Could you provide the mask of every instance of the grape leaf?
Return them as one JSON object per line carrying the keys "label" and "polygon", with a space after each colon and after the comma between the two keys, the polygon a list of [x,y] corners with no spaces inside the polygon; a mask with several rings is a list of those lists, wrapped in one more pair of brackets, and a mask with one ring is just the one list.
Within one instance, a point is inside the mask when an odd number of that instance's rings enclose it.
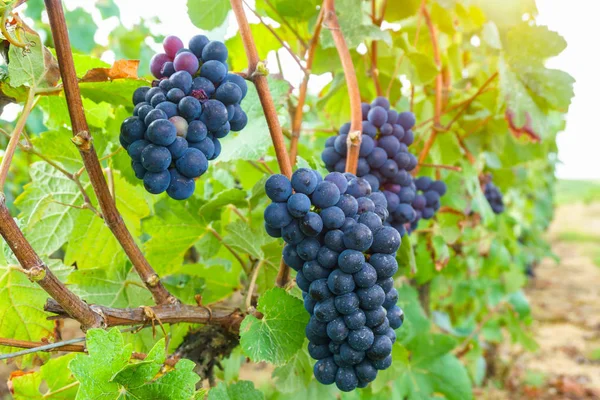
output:
{"label": "grape leaf", "polygon": [[80,87],[81,95],[85,98],[97,103],[110,99],[111,105],[116,106],[120,105],[128,107],[131,107],[132,95],[133,91],[139,87],[144,86],[150,86],[149,82],[143,79],[117,79],[113,80],[100,82],[81,82]]}
{"label": "grape leaf", "polygon": [[283,393],[292,393],[300,391],[309,385],[309,384],[313,379],[313,363],[306,350],[302,350],[297,352],[293,358],[287,363],[275,369],[272,375],[275,380],[275,385],[278,390]]}
{"label": "grape leaf", "polygon": [[[248,94],[242,103],[242,107],[248,115],[248,125],[240,132],[229,135],[221,141],[223,150],[218,159],[219,162],[224,162],[238,160],[257,160],[264,156],[269,148],[272,144],[263,110],[254,86],[250,84],[248,86]],[[285,102],[288,96],[290,89],[290,85],[286,81],[269,78],[269,86],[280,120],[283,120],[285,113]]]}
{"label": "grape leaf", "polygon": [[199,28],[209,31],[222,25],[231,9],[231,4],[227,1],[201,0],[188,0],[187,4],[188,10],[188,14],[193,24]]}
{"label": "grape leaf", "polygon": [[69,26],[72,33],[75,32],[77,33],[69,35],[72,46],[83,53],[91,53],[96,46],[94,36],[98,28],[89,12],[80,7],[79,7],[71,11],[64,12]]}
{"label": "grape leaf", "polygon": [[[285,18],[307,20],[316,15],[318,11],[316,6],[321,3],[317,0],[305,0],[301,2],[294,0],[271,0],[269,5],[265,0],[258,0],[256,3],[256,7],[265,11],[274,19],[283,17]],[[271,5],[276,10],[273,12]]]}
{"label": "grape leaf", "polygon": [[397,254],[398,262],[399,260],[400,267],[407,268],[407,270],[413,273],[417,271],[417,264],[416,266],[414,251],[412,245],[411,240],[409,235],[405,235],[402,240],[401,246]]}
{"label": "grape leaf", "polygon": [[147,355],[144,361],[127,365],[116,374],[111,380],[123,386],[119,392],[127,396],[136,399],[189,399],[194,394],[196,382],[201,379],[197,374],[192,371],[196,364],[190,360],[184,359],[179,361],[176,365],[174,370],[155,378],[160,371],[165,360],[165,339],[160,339]]}
{"label": "grape leaf", "polygon": [[222,211],[223,206],[229,205],[233,205],[241,207],[246,205],[246,193],[242,190],[234,188],[222,191],[217,194],[209,201],[200,208],[199,213],[200,216],[204,221],[209,222],[214,221],[219,219]]}
{"label": "grape leaf", "polygon": [[47,69],[44,54],[44,49],[41,38],[36,34],[27,32],[24,37],[31,42],[35,42],[35,45],[30,46],[30,52],[24,52],[23,49],[17,46],[10,46],[8,53],[10,61],[8,64],[8,72],[10,79],[10,85],[15,88],[24,85],[34,88],[44,86],[43,82]]}
{"label": "grape leaf", "polygon": [[261,260],[265,258],[264,252],[261,247],[272,240],[263,229],[253,229],[247,224],[241,221],[237,221],[225,227],[228,234],[224,237],[224,242],[235,249],[250,255],[254,258]]}
{"label": "grape leaf", "polygon": [[257,310],[263,314],[263,318],[259,320],[251,314],[245,318],[240,328],[240,343],[245,354],[255,362],[267,361],[279,366],[285,363],[302,347],[304,339],[304,330],[309,318],[303,306],[302,301],[290,295],[280,288],[274,288],[265,293],[259,298]]}
{"label": "grape leaf", "polygon": [[46,158],[58,164],[70,173],[78,171],[83,165],[79,152],[75,146],[67,142],[71,135],[71,131],[65,128],[61,128],[57,130],[51,130],[43,132],[40,136],[36,136],[32,140],[33,147]]}
{"label": "grape leaf", "polygon": [[[18,375],[10,379],[14,392],[14,396],[15,400],[35,399],[66,400],[73,399],[76,395],[78,388],[75,379],[71,374],[65,373],[68,369],[68,365],[76,355],[74,352],[57,358],[52,358],[37,371],[35,372],[23,375]],[[45,390],[40,390],[43,381]]]}
{"label": "grape leaf", "polygon": [[36,162],[30,166],[31,183],[25,186],[25,191],[14,201],[24,217],[26,235],[35,250],[42,255],[50,255],[64,244],[68,239],[74,227],[75,220],[81,212],[91,212],[66,206],[62,204],[79,206],[83,204],[83,197],[74,182],[48,164],[41,162]]}
{"label": "grape leaf", "polygon": [[99,304],[110,307],[136,307],[144,305],[152,304],[152,298],[137,274],[130,266],[121,265],[110,270],[106,270],[103,266],[99,265],[99,268],[81,270],[77,270],[71,273],[68,280],[69,284],[73,285],[73,291],[89,303]]}
{"label": "grape leaf", "polygon": [[107,19],[114,16],[120,18],[120,11],[119,6],[115,4],[114,0],[96,0],[96,6],[101,14],[103,19]]}
{"label": "grape leaf", "polygon": [[210,390],[208,394],[207,400],[264,400],[264,395],[254,387],[254,383],[249,381],[240,381],[227,386],[224,382],[219,383],[216,387]]}

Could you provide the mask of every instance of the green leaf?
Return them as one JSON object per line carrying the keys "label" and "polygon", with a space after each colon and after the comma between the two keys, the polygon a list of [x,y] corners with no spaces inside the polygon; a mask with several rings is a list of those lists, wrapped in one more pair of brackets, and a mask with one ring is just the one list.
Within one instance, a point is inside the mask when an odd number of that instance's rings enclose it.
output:
{"label": "green leaf", "polygon": [[263,314],[263,319],[258,319],[252,315],[246,316],[240,328],[240,343],[245,354],[255,362],[266,361],[276,365],[281,365],[287,362],[302,346],[304,339],[304,330],[309,318],[304,308],[301,300],[290,295],[280,288],[274,288],[265,293],[259,298],[257,310]]}
{"label": "green leaf", "polygon": [[193,24],[199,28],[209,31],[222,25],[231,9],[231,4],[227,1],[201,0],[188,0],[187,4],[188,10],[188,14]]}
{"label": "green leaf", "polygon": [[69,276],[68,283],[73,285],[73,291],[89,303],[100,304],[111,307],[129,308],[152,304],[152,298],[137,274],[130,266],[121,265],[120,267],[107,270],[100,264],[98,264],[99,268],[73,271]]}
{"label": "green leaf", "polygon": [[405,235],[402,239],[401,246],[397,254],[397,256],[400,266],[407,268],[408,271],[417,271],[417,266],[416,264],[414,252],[409,235]]}
{"label": "green leaf", "polygon": [[313,378],[313,362],[305,349],[297,352],[295,356],[287,363],[275,369],[272,375],[275,380],[275,385],[278,390],[283,393],[292,393],[300,391],[307,387]]}
{"label": "green leaf", "polygon": [[556,32],[550,30],[545,26],[532,26],[526,23],[522,23],[510,30],[507,35],[506,42],[506,50],[509,56],[513,58],[531,61],[543,61],[551,57],[556,56],[562,52],[567,46],[565,39]]}
{"label": "green leaf", "polygon": [[77,264],[78,270],[82,270],[96,268],[100,267],[110,271],[124,264],[127,258],[121,246],[103,220],[95,214],[91,212],[85,212],[78,215],[66,249],[65,258],[65,263],[68,265]]}
{"label": "green leaf", "polygon": [[[218,158],[219,162],[224,162],[242,160],[257,160],[264,157],[272,143],[263,110],[254,86],[251,84],[248,85],[248,93],[241,106],[247,114],[248,118],[248,125],[240,132],[229,135],[221,141],[223,150],[221,154]],[[272,96],[275,101],[276,110],[279,116],[280,121],[283,121],[285,117],[285,103],[291,86],[284,80],[269,78],[269,86]]]}
{"label": "green leaf", "polygon": [[78,209],[62,205],[65,204],[79,206],[83,205],[83,197],[74,182],[48,164],[40,161],[31,165],[30,172],[32,183],[25,185],[25,190],[17,199],[15,203],[21,211],[26,226],[24,230],[34,249],[40,254],[49,255],[61,247],[69,238],[79,213],[91,211]]}
{"label": "green leaf", "polygon": [[264,229],[253,229],[247,224],[241,221],[236,221],[226,227],[228,234],[224,239],[224,242],[237,250],[250,255],[254,258],[261,260],[265,258],[264,252],[261,247],[269,242],[274,241],[265,233]]}
{"label": "green leaf", "polygon": [[80,87],[81,95],[86,98],[96,103],[100,103],[109,99],[111,104],[115,107],[119,105],[131,107],[132,95],[133,91],[139,87],[144,86],[150,86],[150,82],[143,79],[117,79],[113,80],[100,82],[81,82]]}
{"label": "green leaf", "polygon": [[[78,388],[75,379],[71,374],[65,373],[71,360],[77,355],[74,352],[57,358],[52,358],[37,371],[35,372],[15,377],[11,379],[14,392],[14,397],[16,400],[35,399],[66,400],[75,398]],[[43,382],[45,383],[43,392],[40,388]]]}
{"label": "green leaf", "polygon": [[[305,0],[301,2],[293,0],[273,0],[269,2],[276,9],[275,17],[278,13],[282,17],[286,18],[306,20],[314,16],[317,12],[317,6],[321,3],[317,0]],[[270,6],[266,4],[266,0],[257,0],[257,8],[261,8],[270,11]]]}
{"label": "green leaf", "polygon": [[219,383],[216,387],[210,390],[208,394],[207,400],[264,400],[264,395],[254,387],[254,383],[249,381],[240,381],[231,385],[227,385],[223,382]]}
{"label": "green leaf", "polygon": [[[340,27],[344,35],[348,47],[355,48],[366,39],[375,40],[382,40],[391,45],[391,38],[390,34],[372,23],[370,19],[366,17],[362,10],[362,0],[338,0],[336,3],[336,11],[338,18]],[[321,44],[324,49],[335,46],[331,32],[327,29],[323,29],[321,35]]]}
{"label": "green leaf", "polygon": [[237,189],[231,189],[220,192],[204,205],[200,208],[199,213],[200,217],[206,222],[210,222],[219,219],[224,206],[231,204],[237,206],[244,206],[246,203],[246,194],[243,190]]}
{"label": "green leaf", "polygon": [[112,382],[113,376],[127,365],[132,353],[132,345],[125,345],[122,335],[116,327],[107,332],[101,329],[90,329],[86,335],[86,346],[88,355],[78,354],[68,366],[80,384],[76,400],[93,399],[114,399],[119,390],[119,384]]}
{"label": "green leaf", "polygon": [[114,16],[120,18],[120,11],[119,7],[115,4],[114,0],[96,0],[96,7],[100,12],[103,19],[107,19]]}
{"label": "green leaf", "polygon": [[10,85],[15,88],[24,85],[26,85],[32,88],[49,86],[43,82],[48,68],[45,62],[44,51],[41,38],[36,34],[27,32],[24,37],[30,42],[35,42],[35,46],[30,46],[30,52],[24,52],[22,48],[15,46],[10,46],[8,53],[9,60],[8,67],[8,71],[10,79]]}
{"label": "green leaf", "polygon": [[71,32],[76,32],[76,34],[71,34],[70,37],[71,45],[76,49],[84,53],[91,53],[96,46],[94,36],[98,28],[89,12],[80,7],[79,7],[71,11],[64,12]]}

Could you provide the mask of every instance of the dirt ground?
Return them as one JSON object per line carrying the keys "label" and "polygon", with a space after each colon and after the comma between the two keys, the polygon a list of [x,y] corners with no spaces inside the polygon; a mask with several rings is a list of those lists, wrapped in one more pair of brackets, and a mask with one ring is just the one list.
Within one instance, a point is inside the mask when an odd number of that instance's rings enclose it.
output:
{"label": "dirt ground", "polygon": [[535,276],[525,290],[531,305],[534,322],[532,327],[533,335],[540,349],[532,354],[517,347],[508,345],[500,348],[498,358],[499,368],[496,383],[501,382],[505,389],[501,391],[489,387],[477,391],[476,398],[493,400],[516,399],[600,399],[600,203],[590,205],[576,204],[563,206],[559,208],[548,235],[554,252],[560,259],[559,264],[548,258],[534,269]]}
{"label": "dirt ground", "polygon": [[[534,268],[535,275],[525,290],[531,305],[534,322],[531,329],[540,349],[532,354],[509,344],[501,346],[498,350],[496,374],[485,387],[475,391],[474,397],[479,400],[527,400],[531,399],[554,400],[600,400],[600,203],[590,205],[574,204],[559,207],[554,221],[548,233],[553,252],[561,259],[558,263],[549,258]],[[5,398],[7,376],[12,368],[0,364],[0,399]]]}

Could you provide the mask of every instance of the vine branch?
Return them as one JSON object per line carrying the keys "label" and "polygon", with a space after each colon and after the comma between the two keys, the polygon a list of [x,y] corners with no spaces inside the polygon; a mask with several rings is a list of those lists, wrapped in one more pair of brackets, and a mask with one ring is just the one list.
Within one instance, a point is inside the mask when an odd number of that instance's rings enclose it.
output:
{"label": "vine branch", "polygon": [[350,99],[351,113],[351,124],[350,131],[348,135],[348,149],[346,171],[355,174],[357,169],[360,147],[362,139],[362,114],[360,93],[355,69],[350,52],[340,27],[336,13],[334,0],[324,0],[323,5],[325,27],[330,30],[342,65]]}
{"label": "vine branch", "polygon": [[279,166],[282,174],[290,178],[292,173],[292,169],[286,147],[281,128],[266,76],[258,72],[257,68],[260,61],[256,47],[248,21],[244,12],[242,0],[229,0],[238,23],[240,34],[248,60],[248,75],[254,83],[265,115],[275,150]]}
{"label": "vine branch", "polygon": [[290,161],[292,165],[296,163],[298,148],[298,143],[302,128],[303,114],[303,108],[306,100],[308,85],[310,79],[310,75],[322,27],[324,13],[322,8],[319,14],[312,37],[309,44],[308,53],[306,61],[306,72],[299,89],[298,101],[296,106],[292,123],[292,129],[290,147]]}
{"label": "vine branch", "polygon": [[[440,125],[442,110],[442,92],[443,86],[442,65],[437,33],[425,4],[423,3],[421,7],[421,12],[430,33],[434,55],[434,59],[438,72],[435,81],[435,89],[434,122],[430,135],[418,157],[418,163],[422,164],[426,158],[434,143],[438,133],[438,128]],[[417,174],[419,170],[419,164],[412,172],[413,176]]]}
{"label": "vine branch", "polygon": [[26,103],[11,135],[5,152],[0,165],[0,192],[3,192],[4,186],[14,154],[19,143],[20,138],[33,105],[35,97],[35,92],[34,88],[30,88]]}
{"label": "vine branch", "polygon": [[[370,70],[374,83],[378,97],[383,95],[382,87],[379,78],[379,72],[377,67],[378,49],[378,45],[377,40],[373,40],[371,46],[371,66]],[[380,28],[384,18],[385,12],[387,5],[387,0],[383,0],[381,8],[381,14],[378,18],[377,13],[377,0],[372,0],[372,14],[371,16],[373,24]]]}
{"label": "vine branch", "polygon": [[98,327],[102,326],[102,318],[76,295],[72,292],[61,282],[57,278],[35,252],[11,216],[7,207],[4,195],[0,192],[0,234],[9,246],[25,272],[29,277],[33,281],[40,285],[65,311],[68,315],[77,320],[86,328]]}
{"label": "vine branch", "polygon": [[160,278],[148,262],[125,225],[123,220],[117,209],[108,187],[102,168],[92,142],[92,137],[85,116],[74,65],[66,23],[61,0],[45,0],[59,65],[74,135],[73,141],[77,144],[79,150],[106,223],[119,242],[157,304],[166,304],[179,302],[176,298],[170,294],[160,281]]}

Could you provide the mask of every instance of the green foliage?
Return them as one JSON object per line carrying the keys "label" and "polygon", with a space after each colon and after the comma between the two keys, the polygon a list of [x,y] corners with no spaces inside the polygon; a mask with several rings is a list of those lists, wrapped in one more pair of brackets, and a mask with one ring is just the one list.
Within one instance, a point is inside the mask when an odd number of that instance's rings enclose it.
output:
{"label": "green foliage", "polygon": [[[132,112],[131,97],[135,89],[146,84],[152,42],[162,41],[145,19],[129,29],[119,23],[109,35],[107,47],[94,42],[97,25],[81,7],[67,12],[77,76],[81,79],[90,69],[111,67],[99,58],[109,49],[117,59],[140,59],[139,76],[98,82],[80,81],[82,100],[95,146],[115,194],[115,202],[131,234],[168,289],[186,304],[228,302],[242,309],[254,268],[258,268],[254,294],[259,295],[256,313],[246,315],[240,329],[240,345],[215,373],[219,383],[208,392],[208,400],[340,398],[345,399],[471,399],[472,387],[484,384],[486,350],[506,339],[532,350],[537,346],[530,336],[531,311],[523,291],[525,266],[552,254],[543,234],[552,218],[557,155],[556,134],[564,128],[564,117],[573,95],[573,78],[562,71],[546,68],[545,62],[565,50],[564,38],[536,22],[534,1],[442,1],[426,3],[437,37],[441,67],[437,66],[431,33],[420,12],[421,0],[387,2],[384,31],[372,19],[370,2],[355,0],[336,0],[338,17],[357,72],[362,101],[371,102],[377,93],[370,64],[372,43],[378,43],[377,72],[379,82],[397,111],[413,110],[418,120],[411,152],[418,156],[433,131],[429,122],[434,117],[436,76],[443,75],[441,129],[423,163],[453,167],[440,169],[423,166],[418,175],[444,180],[448,186],[441,212],[402,240],[396,286],[406,318],[393,349],[393,365],[366,389],[347,395],[314,382],[303,329],[308,319],[297,288],[274,288],[283,243],[266,235],[261,221],[267,202],[263,186],[269,170],[278,170],[266,119],[255,88],[251,83],[243,105],[250,121],[244,130],[225,137],[221,155],[197,184],[196,194],[186,203],[148,194],[132,173],[129,161],[118,141],[119,124]],[[72,137],[64,92],[40,93],[26,125],[30,142],[15,155],[5,190],[9,208],[35,250],[68,287],[90,304],[137,308],[154,302],[104,220],[94,210],[100,209]],[[204,398],[206,391],[194,391],[198,377],[192,361],[182,359],[173,370],[163,367],[166,351],[171,354],[195,325],[167,324],[169,348],[147,328],[134,335],[92,329],[87,336],[88,355],[37,356],[43,364],[39,370],[12,379],[16,399],[151,398],[179,399]],[[316,92],[311,85],[305,104],[297,165],[323,169],[319,157],[326,138],[350,118],[350,103],[340,63],[329,29],[323,28],[319,39],[310,82],[323,82]],[[0,337],[33,341],[52,340],[53,325],[43,307],[48,295],[20,271],[8,247],[0,243]],[[27,34],[36,44],[28,54],[11,45],[3,70],[9,77],[0,83],[2,93],[24,104],[28,91],[53,87],[59,79],[48,26],[42,19],[43,1],[29,0],[25,12],[40,35]],[[256,0],[256,11],[272,25],[273,30],[304,63],[318,14],[321,1]],[[286,63],[282,74],[270,74],[268,80],[278,119],[287,133],[298,102],[297,79],[290,83]],[[200,30],[220,30],[232,19],[230,1],[187,0],[189,18]],[[261,61],[284,53],[281,42],[261,23],[250,24]],[[489,172],[505,195],[506,213],[494,215],[481,190],[480,178]],[[594,198],[597,188],[566,181],[557,187],[560,202]],[[242,72],[248,67],[242,39],[237,33],[226,40],[231,71]],[[246,359],[275,365],[270,379],[242,380]],[[120,10],[113,0],[97,0],[100,18],[120,22]],[[19,359],[21,368],[32,367],[33,355]],[[142,362],[130,359],[133,351],[148,354]],[[13,124],[2,121],[2,128],[10,132]],[[6,146],[6,138],[0,135],[0,149]],[[572,240],[592,240],[573,235]],[[2,352],[16,351],[2,346]]]}

